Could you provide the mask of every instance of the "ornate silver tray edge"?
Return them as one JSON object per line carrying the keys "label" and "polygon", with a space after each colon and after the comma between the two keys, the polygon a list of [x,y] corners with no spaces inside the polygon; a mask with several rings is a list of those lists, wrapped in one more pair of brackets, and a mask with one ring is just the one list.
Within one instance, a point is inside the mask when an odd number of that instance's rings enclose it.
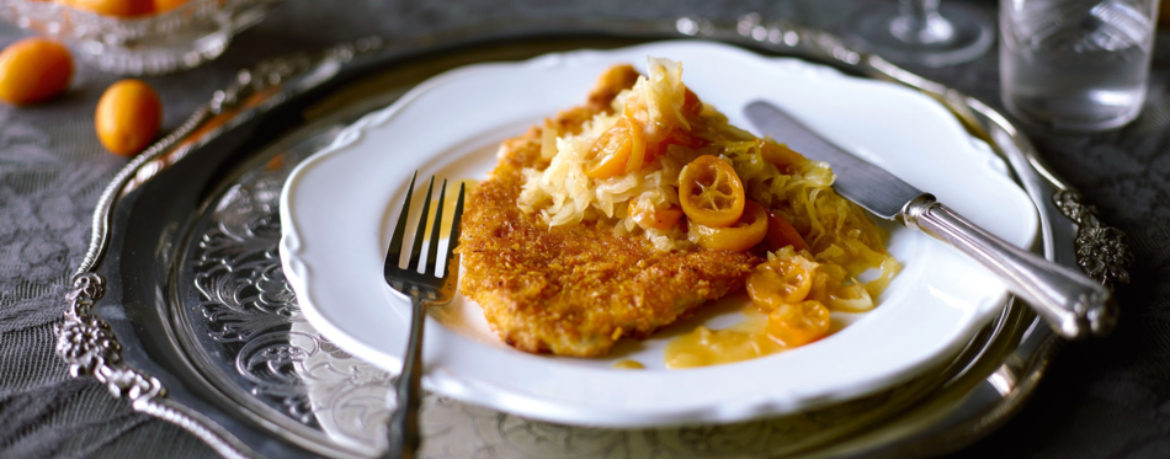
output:
{"label": "ornate silver tray edge", "polygon": [[[1091,207],[1082,205],[1078,194],[1046,170],[1028,141],[1003,117],[977,100],[917,77],[874,57],[852,52],[833,36],[786,22],[762,24],[758,16],[746,16],[733,27],[722,27],[696,18],[683,18],[671,23],[655,23],[647,31],[660,32],[669,29],[682,35],[751,43],[767,48],[831,61],[874,78],[897,81],[936,97],[1008,160],[1045,218],[1043,253],[1063,264],[1078,265],[1107,284],[1126,281],[1125,265],[1130,259],[1121,233],[1100,223]],[[284,91],[304,90],[326,80],[357,52],[377,48],[373,42],[333,49],[315,62],[302,61],[299,65],[272,65],[265,71],[243,73],[237,85],[219,93],[172,134],[127,165],[106,189],[95,212],[93,237],[90,249],[74,277],[64,322],[54,329],[58,337],[58,353],[69,364],[72,376],[91,375],[109,387],[112,395],[129,399],[134,409],[176,424],[196,435],[225,457],[256,456],[256,452],[206,417],[167,398],[161,383],[123,360],[120,342],[105,322],[92,308],[104,294],[105,280],[96,271],[106,247],[114,204],[128,183],[213,114],[233,109],[245,93],[266,87],[256,81],[281,81],[301,74]],[[926,431],[897,444],[913,444],[912,440],[933,436],[955,440],[955,446],[971,442],[1008,418],[1030,392],[1057,346],[1050,331],[1033,323],[1014,354],[1030,358],[1016,359],[1017,365],[1002,364],[985,382],[1003,398],[966,401],[987,412],[970,417],[946,428]],[[955,435],[974,424],[976,435]],[[1051,221],[1058,212],[1069,221]],[[849,454],[847,448],[838,448],[840,453]],[[913,453],[913,447],[900,452]]]}

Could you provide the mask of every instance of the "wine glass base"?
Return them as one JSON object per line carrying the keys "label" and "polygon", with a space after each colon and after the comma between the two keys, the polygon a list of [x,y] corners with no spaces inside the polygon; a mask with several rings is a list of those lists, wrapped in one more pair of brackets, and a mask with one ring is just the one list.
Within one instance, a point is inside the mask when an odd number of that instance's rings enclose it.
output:
{"label": "wine glass base", "polygon": [[907,41],[895,35],[891,26],[900,15],[899,6],[893,3],[876,4],[860,9],[847,20],[845,35],[851,46],[860,51],[878,55],[888,61],[900,64],[913,64],[931,67],[939,67],[956,64],[973,60],[988,52],[994,42],[994,30],[990,19],[964,8],[943,3],[939,8],[939,14],[950,24],[950,38],[932,42],[919,42]]}

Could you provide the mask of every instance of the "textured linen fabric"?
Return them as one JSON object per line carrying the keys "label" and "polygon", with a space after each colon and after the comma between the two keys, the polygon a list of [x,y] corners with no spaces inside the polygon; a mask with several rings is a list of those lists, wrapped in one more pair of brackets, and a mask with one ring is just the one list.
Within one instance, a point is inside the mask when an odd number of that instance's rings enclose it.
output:
{"label": "textured linen fabric", "polygon": [[[209,457],[215,453],[178,427],[137,413],[90,378],[74,380],[54,353],[52,326],[61,317],[68,277],[86,250],[91,212],[104,185],[127,160],[104,153],[93,134],[93,110],[102,91],[118,78],[81,65],[67,94],[36,107],[17,109],[0,104],[0,457]],[[1170,210],[1170,35],[1164,32],[1158,38],[1149,95],[1140,119],[1122,129],[1095,135],[1060,134],[1024,126],[1051,167],[1096,205],[1105,221],[1127,232],[1136,258],[1131,270],[1132,282],[1117,289],[1124,316],[1112,337],[1064,346],[1027,407],[1001,429],[952,457],[1098,458],[1170,457]],[[765,19],[790,18],[836,31],[850,11],[863,3],[846,0],[760,1],[605,1],[583,2],[466,0],[457,2],[323,2],[292,0],[277,8],[263,23],[237,37],[221,59],[189,72],[145,79],[159,91],[164,107],[164,130],[174,128],[197,106],[230,81],[235,70],[277,53],[318,48],[375,34],[391,39],[471,24],[479,20],[517,16],[558,18],[588,15],[642,19],[694,15],[728,21],[748,12],[759,12]],[[952,86],[999,109],[998,59],[994,51],[974,62],[940,69],[911,68],[919,74]],[[24,31],[0,24],[0,47],[24,37]],[[993,16],[996,2],[978,2],[972,5]]]}

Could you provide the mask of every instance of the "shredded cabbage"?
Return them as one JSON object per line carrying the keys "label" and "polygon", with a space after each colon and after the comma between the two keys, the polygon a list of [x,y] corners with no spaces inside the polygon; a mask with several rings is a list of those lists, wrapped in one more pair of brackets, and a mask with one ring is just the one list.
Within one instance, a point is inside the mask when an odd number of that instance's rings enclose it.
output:
{"label": "shredded cabbage", "polygon": [[[611,224],[616,235],[644,235],[660,251],[693,249],[694,245],[683,229],[662,230],[639,227],[628,213],[630,203],[655,209],[678,208],[679,173],[684,165],[704,154],[719,156],[730,163],[745,185],[747,196],[788,220],[804,238],[808,248],[800,253],[782,250],[769,256],[801,256],[815,263],[817,275],[810,297],[835,310],[867,311],[901,267],[883,248],[887,235],[858,207],[830,189],[835,177],[827,163],[804,159],[782,168],[764,159],[761,142],[776,142],[770,138],[762,140],[743,130],[730,125],[726,117],[705,104],[699,116],[686,117],[683,112],[687,88],[682,81],[682,64],[666,59],[648,57],[648,75],[640,76],[632,88],[622,91],[612,102],[613,113],[599,113],[587,122],[579,134],[553,138],[548,122],[542,138],[542,156],[552,158],[545,170],[524,169],[525,182],[517,205],[527,213],[537,212],[550,227],[575,224],[588,220],[598,220]],[[585,159],[594,142],[622,116],[629,116],[643,125],[647,136],[677,128],[703,141],[699,147],[670,144],[664,152],[639,170],[604,179],[592,179],[585,174]],[[855,280],[863,271],[880,267],[881,275],[866,284]]]}

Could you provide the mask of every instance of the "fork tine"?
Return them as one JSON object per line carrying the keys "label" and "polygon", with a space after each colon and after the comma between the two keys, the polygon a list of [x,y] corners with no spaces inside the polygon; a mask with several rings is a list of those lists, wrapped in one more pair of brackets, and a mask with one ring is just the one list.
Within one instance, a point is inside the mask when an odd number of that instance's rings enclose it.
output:
{"label": "fork tine", "polygon": [[429,216],[434,180],[433,175],[429,183],[421,216],[417,228],[413,244],[409,261],[406,269],[411,272],[416,272],[419,266],[422,246],[425,236],[425,232],[426,222]]}
{"label": "fork tine", "polygon": [[453,217],[450,238],[449,236],[448,251],[443,262],[444,272],[444,277],[449,278],[453,273],[446,271],[451,266],[450,262],[459,243],[459,239],[461,234],[461,219],[464,207],[465,189],[465,183],[461,183],[456,205]]}
{"label": "fork tine", "polygon": [[412,177],[405,200],[388,249],[384,269],[384,276],[388,277],[389,273],[394,269],[398,268],[401,257],[402,250],[412,197],[417,171],[412,176]]}
{"label": "fork tine", "polygon": [[440,236],[441,225],[443,218],[443,211],[445,200],[445,191],[448,179],[444,179],[442,183],[434,220],[432,227],[432,231],[427,254],[426,266],[424,272],[426,274],[433,275],[437,274],[435,270],[438,247]]}

